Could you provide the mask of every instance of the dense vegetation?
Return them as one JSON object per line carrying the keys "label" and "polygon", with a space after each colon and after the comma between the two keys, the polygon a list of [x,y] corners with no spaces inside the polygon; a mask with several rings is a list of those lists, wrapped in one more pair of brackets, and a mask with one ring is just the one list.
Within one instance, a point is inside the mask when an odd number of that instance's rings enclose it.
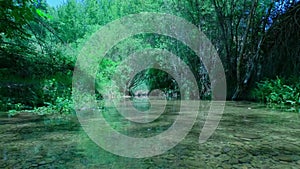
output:
{"label": "dense vegetation", "polygon": [[[12,114],[19,110],[32,110],[39,113],[50,113],[57,112],[65,114],[72,113],[72,104],[71,94],[73,70],[78,53],[89,37],[100,28],[109,22],[127,15],[142,12],[154,12],[169,13],[184,18],[201,29],[211,41],[217,50],[225,68],[228,88],[228,99],[240,100],[245,99],[253,99],[271,104],[291,106],[295,109],[300,105],[300,89],[299,84],[300,66],[299,53],[300,3],[296,0],[289,1],[285,0],[272,1],[266,0],[229,0],[192,0],[188,1],[174,0],[138,0],[132,1],[116,0],[112,1],[98,0],[69,0],[57,7],[51,7],[43,0],[0,1],[0,18],[1,22],[0,29],[0,109],[4,111],[11,110]],[[179,41],[169,37],[153,34],[144,34],[126,39],[112,48],[107,55],[108,57],[100,63],[100,69],[97,75],[96,86],[101,89],[114,89],[114,85],[109,78],[116,70],[121,61],[133,52],[147,48],[155,48],[166,49],[179,56],[186,62],[196,77],[202,99],[210,98],[210,83],[208,74],[203,64],[190,49]],[[174,93],[178,93],[178,87],[173,78],[164,72],[153,69],[149,69],[138,74],[130,83],[126,76],[120,78],[128,87],[127,95],[132,95],[141,88],[151,91],[155,89],[160,89],[172,97]],[[176,61],[170,65],[176,67]],[[99,100],[103,94],[99,93]]]}
{"label": "dense vegetation", "polygon": [[299,107],[300,103],[300,83],[299,78],[295,78],[297,77],[287,79],[283,78],[278,78],[271,80],[265,80],[257,84],[257,88],[253,91],[254,98],[255,97],[261,101],[264,102],[273,107],[277,107],[287,109],[290,111],[298,111],[297,108]]}

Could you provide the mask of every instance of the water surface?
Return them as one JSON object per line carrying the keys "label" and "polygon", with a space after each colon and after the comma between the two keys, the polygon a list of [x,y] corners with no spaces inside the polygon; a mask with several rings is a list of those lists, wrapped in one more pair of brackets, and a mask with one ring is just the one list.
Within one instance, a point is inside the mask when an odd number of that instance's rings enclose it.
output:
{"label": "water surface", "polygon": [[[102,149],[91,140],[83,130],[75,117],[62,118],[52,117],[41,117],[24,113],[9,119],[5,113],[1,113],[0,122],[0,168],[117,168],[147,168],[151,169],[166,168],[241,168],[245,169],[250,168],[299,168],[300,164],[300,113],[281,112],[269,109],[262,105],[248,102],[227,102],[222,119],[217,129],[209,140],[205,143],[199,144],[199,134],[204,122],[206,115],[205,111],[201,111],[195,124],[185,139],[172,149],[161,155],[149,158],[135,159],[117,156]],[[111,126],[121,133],[133,137],[152,137],[168,129],[176,119],[180,106],[178,102],[174,101],[168,103],[164,112],[158,119],[146,124],[136,124],[125,119],[112,108],[108,108],[103,112],[104,116]],[[141,103],[141,107],[145,106],[145,103]]]}

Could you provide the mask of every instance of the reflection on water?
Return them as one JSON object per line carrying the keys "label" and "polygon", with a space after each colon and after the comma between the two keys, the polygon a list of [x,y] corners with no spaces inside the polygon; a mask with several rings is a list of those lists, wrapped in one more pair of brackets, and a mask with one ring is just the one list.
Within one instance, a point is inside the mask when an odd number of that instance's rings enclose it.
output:
{"label": "reflection on water", "polygon": [[[298,113],[278,112],[265,108],[261,105],[247,102],[227,102],[224,114],[217,130],[207,142],[203,144],[198,144],[199,134],[202,127],[206,116],[205,110],[202,109],[193,128],[184,140],[172,149],[161,155],[149,158],[134,159],[117,156],[103,150],[94,143],[89,138],[78,124],[75,117],[68,120],[56,122],[52,119],[25,114],[25,113],[13,118],[8,118],[3,112],[0,117],[0,168],[103,168],[193,168],[197,169],[202,168],[293,168],[299,168],[300,164],[300,119]],[[175,101],[169,101],[164,111],[159,118],[150,123],[140,124],[128,121],[113,108],[107,108],[103,114],[107,121],[113,128],[121,133],[134,137],[150,137],[162,132],[169,128],[177,117],[180,104]],[[145,107],[145,102],[140,104]]]}

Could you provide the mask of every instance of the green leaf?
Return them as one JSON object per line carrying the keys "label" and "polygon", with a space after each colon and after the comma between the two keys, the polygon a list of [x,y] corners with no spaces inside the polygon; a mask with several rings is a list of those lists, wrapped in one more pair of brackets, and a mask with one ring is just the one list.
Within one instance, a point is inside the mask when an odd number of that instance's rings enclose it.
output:
{"label": "green leaf", "polygon": [[41,10],[40,9],[36,9],[36,13],[41,17],[44,17],[48,19],[52,19],[53,17],[51,15],[47,14]]}
{"label": "green leaf", "polygon": [[44,17],[44,11],[43,13],[40,9],[36,9],[36,12],[39,16]]}

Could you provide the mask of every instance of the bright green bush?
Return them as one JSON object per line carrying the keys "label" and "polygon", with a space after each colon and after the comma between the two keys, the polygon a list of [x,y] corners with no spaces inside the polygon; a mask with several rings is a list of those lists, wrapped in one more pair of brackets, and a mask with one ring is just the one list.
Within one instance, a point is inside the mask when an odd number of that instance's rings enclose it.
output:
{"label": "bright green bush", "polygon": [[293,110],[297,110],[295,109],[300,106],[300,87],[299,83],[300,79],[294,77],[287,79],[277,77],[276,79],[268,79],[257,83],[257,86],[253,93],[254,97],[262,102],[266,103],[269,105],[276,106],[289,107]]}

